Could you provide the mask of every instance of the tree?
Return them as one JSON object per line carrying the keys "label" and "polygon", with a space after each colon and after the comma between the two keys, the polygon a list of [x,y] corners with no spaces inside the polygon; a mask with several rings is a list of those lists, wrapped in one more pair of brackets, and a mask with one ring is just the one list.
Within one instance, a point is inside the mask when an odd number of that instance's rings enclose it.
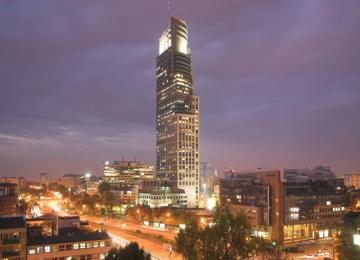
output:
{"label": "tree", "polygon": [[276,246],[269,241],[262,238],[252,236],[251,227],[244,214],[240,213],[233,215],[228,211],[224,211],[214,216],[213,225],[202,228],[193,220],[188,223],[185,229],[180,231],[176,238],[176,243],[178,251],[182,253],[185,259],[194,260],[200,260],[204,259],[215,260],[221,259],[232,260],[242,260],[249,259],[254,256],[261,256],[261,259],[280,259],[276,252]]}
{"label": "tree", "polygon": [[139,247],[138,243],[134,242],[131,242],[123,248],[122,247],[118,248],[114,248],[110,249],[106,258],[106,260],[149,260],[151,259],[151,255],[147,253],[141,248]]}
{"label": "tree", "polygon": [[25,200],[24,199],[20,199],[19,202],[19,208],[20,214],[24,214],[24,215],[26,214],[29,207],[29,206]]}
{"label": "tree", "polygon": [[103,194],[110,191],[110,184],[106,182],[101,182],[103,183],[99,184],[98,188],[98,192],[101,194]]}
{"label": "tree", "polygon": [[357,217],[355,221],[346,225],[342,228],[341,233],[339,237],[339,241],[337,250],[339,254],[339,259],[346,260],[358,260],[360,255],[360,246],[356,245],[354,245],[353,236],[354,234],[359,233],[360,227],[360,217]]}

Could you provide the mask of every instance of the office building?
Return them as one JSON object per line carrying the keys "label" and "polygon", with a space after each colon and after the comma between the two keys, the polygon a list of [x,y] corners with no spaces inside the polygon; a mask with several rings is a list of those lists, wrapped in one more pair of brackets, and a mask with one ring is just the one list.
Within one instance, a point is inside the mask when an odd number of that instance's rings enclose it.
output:
{"label": "office building", "polygon": [[69,190],[74,191],[78,191],[80,183],[80,179],[81,175],[75,174],[66,174],[61,178],[59,183]]}
{"label": "office building", "polygon": [[23,216],[1,216],[0,219],[0,259],[5,260],[26,260],[26,247],[27,239],[26,224],[25,220]]}
{"label": "office building", "polygon": [[46,173],[48,172],[41,172],[40,175],[40,181],[41,185],[43,185],[48,186],[50,182],[50,178],[48,174]]}
{"label": "office building", "polygon": [[139,192],[138,199],[138,204],[148,206],[152,208],[165,207],[169,207],[182,208],[187,207],[187,194],[182,190],[167,186],[162,186],[164,187],[159,187],[148,190],[143,190]]}
{"label": "office building", "polygon": [[347,187],[356,189],[360,189],[360,173],[356,174],[344,174],[344,182]]}
{"label": "office building", "polygon": [[157,66],[156,71],[157,114],[156,129],[157,134],[156,143],[156,169],[157,177],[169,179],[174,187],[184,190],[187,195],[188,207],[197,207],[199,196],[199,133],[200,129],[199,104],[199,97],[195,95],[194,88],[192,71],[191,52],[188,46],[188,28],[186,22],[175,17],[171,17],[169,25],[159,39],[159,52],[156,62]]}
{"label": "office building", "polygon": [[23,177],[0,177],[0,183],[9,183],[16,184],[17,186],[17,193],[20,193],[21,190],[25,188],[26,188],[27,183],[25,178]]}
{"label": "office building", "polygon": [[19,205],[18,201],[17,184],[11,183],[0,183],[0,215],[15,215],[19,213]]}
{"label": "office building", "polygon": [[104,162],[104,175],[103,180],[108,183],[113,187],[119,188],[120,187],[129,186],[133,187],[137,182],[146,179],[154,179],[154,167],[150,165],[146,165],[136,160],[132,161],[127,161],[123,160],[121,161],[115,161],[111,164],[108,160]]}
{"label": "office building", "polygon": [[304,178],[303,171],[299,171],[300,178],[294,177],[294,171],[291,170],[292,177],[286,178],[286,169],[280,170],[260,171],[237,173],[230,173],[220,180],[220,202],[222,207],[228,207],[232,212],[241,211],[245,213],[254,230],[254,234],[284,243],[329,237],[337,233],[342,222],[342,218],[346,212],[345,205],[345,187],[342,179],[332,178],[328,175],[319,176],[310,174],[308,177]]}

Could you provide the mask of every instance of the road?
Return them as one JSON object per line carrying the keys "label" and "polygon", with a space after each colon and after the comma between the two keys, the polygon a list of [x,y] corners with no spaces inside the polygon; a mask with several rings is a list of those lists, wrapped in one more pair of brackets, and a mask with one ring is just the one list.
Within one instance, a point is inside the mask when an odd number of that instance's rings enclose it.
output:
{"label": "road", "polygon": [[314,244],[308,245],[303,245],[299,247],[299,249],[304,252],[293,254],[288,254],[288,259],[293,260],[291,259],[298,260],[310,259],[317,260],[323,260],[325,256],[326,257],[332,258],[333,254],[332,239],[330,238],[326,238],[324,239],[316,240]]}
{"label": "road", "polygon": [[[115,219],[94,217],[95,216],[82,215],[80,219],[89,221],[90,226],[91,228],[100,229],[101,227],[105,228],[118,243],[122,246],[128,241],[135,241],[142,247],[157,259],[165,260],[166,259],[183,259],[180,255],[176,254],[172,251],[170,255],[169,247],[168,243],[164,243],[162,240],[174,240],[177,232],[171,231],[165,231],[154,229],[128,222],[126,223],[120,220]],[[158,236],[162,236],[163,239],[161,240],[157,238]]]}
{"label": "road", "polygon": [[[169,244],[163,241],[174,240],[176,235],[176,231],[155,229],[131,223],[125,223],[120,220],[107,218],[107,219],[84,215],[80,217],[83,220],[88,220],[91,228],[98,229],[102,227],[106,229],[109,234],[113,239],[114,243],[121,246],[124,246],[131,241],[135,241],[143,248],[152,255],[152,258],[156,260],[178,260],[182,259],[181,255],[177,254],[172,250],[170,254]],[[49,213],[52,211],[56,212],[61,215],[67,215],[66,210],[62,209],[61,202],[60,203],[61,198],[51,197],[40,199],[39,203],[40,209],[44,215],[44,213]],[[162,239],[159,239],[160,235]]]}
{"label": "road", "polygon": [[168,259],[179,260],[183,258],[177,254],[175,255],[173,251],[169,256],[169,251],[163,249],[163,243],[157,239],[148,237],[144,237],[144,234],[140,233],[139,234],[135,233],[135,232],[112,226],[108,226],[105,222],[103,225],[90,221],[90,228],[98,229],[103,226],[112,237],[115,242],[123,247],[128,241],[135,241],[148,252],[150,252],[152,256],[156,259],[166,260]]}

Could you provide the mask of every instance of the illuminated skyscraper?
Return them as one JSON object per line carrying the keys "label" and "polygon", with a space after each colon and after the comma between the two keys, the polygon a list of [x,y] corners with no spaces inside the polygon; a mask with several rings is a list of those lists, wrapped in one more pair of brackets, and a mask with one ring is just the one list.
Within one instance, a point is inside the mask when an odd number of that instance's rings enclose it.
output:
{"label": "illuminated skyscraper", "polygon": [[188,198],[188,207],[197,207],[199,195],[199,125],[199,97],[194,95],[194,90],[191,63],[191,52],[188,46],[188,28],[185,21],[171,16],[169,27],[163,33],[159,40],[159,54],[157,58],[157,68],[156,72],[157,78],[157,135],[156,146],[157,152],[156,161],[157,177],[169,179],[172,185],[184,190]]}

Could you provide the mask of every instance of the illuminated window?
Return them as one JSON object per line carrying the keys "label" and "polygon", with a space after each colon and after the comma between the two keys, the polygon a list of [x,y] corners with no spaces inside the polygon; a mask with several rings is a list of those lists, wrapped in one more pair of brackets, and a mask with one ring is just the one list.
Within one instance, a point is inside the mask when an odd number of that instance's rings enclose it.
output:
{"label": "illuminated window", "polygon": [[105,247],[105,242],[103,241],[100,242],[100,247]]}
{"label": "illuminated window", "polygon": [[79,249],[79,244],[77,243],[75,244],[73,244],[73,249]]}
{"label": "illuminated window", "polygon": [[87,243],[87,248],[92,248],[92,243]]}
{"label": "illuminated window", "polygon": [[29,252],[29,254],[35,254],[36,252],[36,250],[34,249],[30,249]]}
{"label": "illuminated window", "polygon": [[94,242],[93,245],[93,247],[98,247],[98,242]]}
{"label": "illuminated window", "polygon": [[48,253],[51,251],[50,246],[45,246],[45,252]]}
{"label": "illuminated window", "polygon": [[81,249],[85,248],[85,243],[80,243],[80,247]]}

